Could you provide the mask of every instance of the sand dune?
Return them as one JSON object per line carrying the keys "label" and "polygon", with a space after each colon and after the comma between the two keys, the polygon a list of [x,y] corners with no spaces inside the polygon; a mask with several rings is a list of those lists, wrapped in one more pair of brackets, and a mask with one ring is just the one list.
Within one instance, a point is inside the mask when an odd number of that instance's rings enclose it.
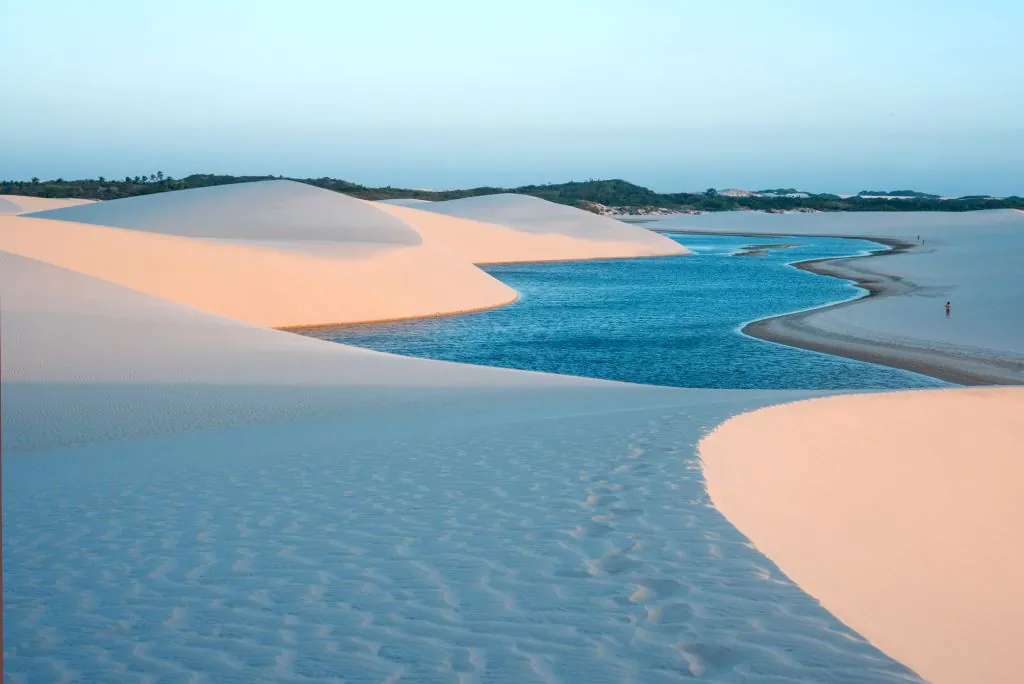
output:
{"label": "sand dune", "polygon": [[[425,245],[370,243],[345,241],[285,243],[269,241],[257,245],[231,241],[216,241],[28,217],[0,217],[0,249],[68,268],[225,317],[268,327],[312,326],[428,316],[493,307],[515,301],[516,292],[462,259]],[[302,247],[311,248],[314,254],[302,252]]]}
{"label": "sand dune", "polygon": [[[532,232],[389,205],[376,205],[294,181],[263,181],[157,194],[48,210],[5,220],[0,226],[0,249],[72,269],[223,316],[263,326],[290,327],[378,321],[456,313],[494,307],[514,301],[517,293],[476,268],[473,263],[637,256],[686,252],[677,243],[639,228],[606,226],[601,218],[574,211],[575,224]],[[600,229],[592,230],[592,217]]]}
{"label": "sand dune", "polygon": [[572,214],[580,222],[564,224],[570,229],[563,232],[556,226],[551,226],[551,231],[527,230],[517,227],[464,218],[443,213],[385,203],[376,203],[381,209],[399,218],[417,230],[428,244],[449,250],[476,264],[617,258],[689,254],[687,250],[677,243],[645,230],[599,233],[592,237],[583,237],[590,222],[589,217]]}
{"label": "sand dune", "polygon": [[[651,674],[729,680],[756,674],[773,680],[917,681],[913,673],[852,633],[778,572],[709,506],[694,447],[705,430],[737,413],[816,395],[808,392],[690,390],[632,385],[397,357],[260,328],[403,317],[500,304],[516,295],[469,262],[600,256],[612,246],[647,253],[680,253],[677,244],[645,230],[531,198],[501,196],[432,204],[429,210],[377,206],[297,183],[273,181],[113,201],[0,220],[0,304],[3,308],[4,590],[13,649],[5,652],[5,670],[30,681],[67,678],[82,672],[117,672],[125,679],[185,679],[200,671],[213,680],[341,677],[353,680],[464,678],[648,681]],[[1019,395],[918,393],[795,404],[735,418],[705,443],[710,493],[728,516],[757,508],[753,537],[817,546],[764,547],[795,579],[886,650],[930,675],[938,663],[959,676],[971,656],[979,680],[995,680],[1020,662],[992,626],[1021,609],[1008,599],[1002,614],[991,597],[1017,588],[1007,577],[1022,559],[1007,551],[1021,526],[1015,500],[1005,497],[1020,468],[1003,453],[977,453],[989,434],[1023,440],[996,419],[1001,411],[1020,421]],[[794,435],[813,444],[780,448],[772,468],[756,455]],[[733,458],[734,426],[775,415],[762,430],[740,429],[741,455]],[[818,473],[824,446],[838,454],[824,463],[854,464],[837,472]],[[893,636],[889,623],[921,635],[912,644]],[[734,465],[751,461],[740,473],[764,472],[751,488]],[[883,457],[891,435],[904,460]],[[878,545],[851,557],[858,543]]]}
{"label": "sand dune", "polygon": [[807,393],[731,392],[648,387],[397,357],[244,325],[23,257],[2,254],[0,261],[3,361],[5,675],[17,681],[71,680],[80,672],[111,673],[121,681],[184,680],[199,673],[211,681],[457,679],[538,681],[549,671],[568,681],[645,681],[669,671],[672,679],[737,679],[753,669],[775,681],[814,681],[825,668],[839,680],[904,683],[917,680],[906,669],[856,637],[790,582],[785,582],[708,503],[692,447],[704,427],[735,413]]}
{"label": "sand dune", "polygon": [[430,200],[411,198],[400,198],[398,199],[380,200],[379,203],[388,205],[399,206],[418,207],[422,208],[422,205],[431,202]]}
{"label": "sand dune", "polygon": [[[649,230],[571,207],[524,195],[500,194],[439,202],[421,203],[412,208],[385,203],[379,204],[415,226],[428,238],[435,242],[480,258],[482,262],[562,260],[689,254],[688,250],[677,243]],[[431,213],[479,223],[430,221],[423,213]]]}
{"label": "sand dune", "polygon": [[293,181],[275,180],[200,188],[134,197],[37,213],[34,217],[133,229],[187,237],[247,241],[328,242],[338,241],[412,245],[421,244],[420,235],[401,221],[365,202],[338,193]]}
{"label": "sand dune", "polygon": [[703,441],[700,448],[712,502],[786,573],[847,624],[930,680],[939,683],[1014,682],[1024,670],[1024,591],[1021,586],[1021,568],[1024,564],[1024,506],[1019,492],[1024,479],[1024,388],[939,390],[838,397],[773,407],[731,419]]}
{"label": "sand dune", "polygon": [[493,307],[514,301],[517,294],[464,259],[424,244],[421,235],[402,221],[368,203],[333,192],[290,181],[266,181],[164,193],[44,211],[27,216],[5,218],[0,226],[0,249],[61,266],[230,318],[262,326],[285,327],[354,323],[440,315]]}
{"label": "sand dune", "polygon": [[92,204],[93,200],[79,199],[58,199],[11,195],[0,195],[0,216],[13,215],[57,209],[86,204]]}

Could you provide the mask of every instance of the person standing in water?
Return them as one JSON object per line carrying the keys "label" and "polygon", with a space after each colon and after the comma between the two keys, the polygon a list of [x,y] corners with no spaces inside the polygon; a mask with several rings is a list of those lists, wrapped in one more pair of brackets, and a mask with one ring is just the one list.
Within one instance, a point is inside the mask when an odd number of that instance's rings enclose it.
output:
{"label": "person standing in water", "polygon": [[945,306],[945,314],[948,319],[951,315],[951,304],[948,300]]}

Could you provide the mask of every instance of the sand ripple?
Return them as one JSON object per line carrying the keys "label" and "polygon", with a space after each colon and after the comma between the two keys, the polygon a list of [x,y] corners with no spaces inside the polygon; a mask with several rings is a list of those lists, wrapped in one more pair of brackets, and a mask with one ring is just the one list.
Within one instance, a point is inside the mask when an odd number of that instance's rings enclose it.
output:
{"label": "sand ripple", "polygon": [[609,419],[580,418],[441,433],[387,435],[323,433],[303,436],[286,456],[264,447],[258,437],[153,441],[131,457],[87,447],[75,454],[5,458],[4,525],[4,667],[10,682],[260,682],[661,682],[703,680],[723,682],[854,682],[917,681],[914,675],[853,634],[785,578],[709,505],[694,447],[702,425],[713,425],[715,417],[658,411],[625,412]]}

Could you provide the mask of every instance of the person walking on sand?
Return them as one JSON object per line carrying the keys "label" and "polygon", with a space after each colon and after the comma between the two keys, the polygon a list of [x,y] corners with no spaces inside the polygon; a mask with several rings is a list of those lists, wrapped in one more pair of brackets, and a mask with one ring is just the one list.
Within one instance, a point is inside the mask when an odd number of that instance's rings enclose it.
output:
{"label": "person walking on sand", "polygon": [[947,318],[949,318],[951,314],[951,304],[948,300],[945,306],[945,314]]}

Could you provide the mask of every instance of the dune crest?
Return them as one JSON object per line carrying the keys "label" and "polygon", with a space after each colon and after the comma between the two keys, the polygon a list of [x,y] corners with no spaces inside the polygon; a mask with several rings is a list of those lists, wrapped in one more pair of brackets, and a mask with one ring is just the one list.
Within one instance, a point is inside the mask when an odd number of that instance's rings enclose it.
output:
{"label": "dune crest", "polygon": [[207,187],[146,195],[34,213],[33,217],[132,229],[185,237],[233,240],[334,241],[416,245],[422,241],[418,233],[402,222],[364,202],[335,192],[289,180],[272,180]]}
{"label": "dune crest", "polygon": [[0,249],[56,265],[215,314],[257,325],[277,328],[353,323],[429,316],[495,307],[516,300],[516,292],[469,263],[424,245],[390,245],[340,242],[316,243],[313,255],[288,244],[275,248],[273,241],[260,245],[199,239],[29,217],[0,217]]}
{"label": "dune crest", "polygon": [[63,208],[94,203],[94,200],[82,199],[59,199],[14,195],[0,195],[0,216],[22,214]]}
{"label": "dune crest", "polygon": [[[628,224],[579,209],[530,196],[514,194],[497,194],[437,202],[429,202],[403,206],[392,201],[377,203],[384,209],[399,216],[419,229],[426,238],[480,258],[480,263],[638,257],[690,254],[689,250],[671,239],[642,227]],[[430,220],[428,213],[448,217],[451,221]]]}
{"label": "dune crest", "polygon": [[[515,228],[398,206],[372,203],[294,181],[276,180],[209,187],[54,208],[0,221],[0,249],[67,268],[232,319],[269,327],[298,327],[384,321],[459,313],[496,307],[516,300],[516,292],[477,268],[474,263],[602,258],[687,253],[678,243],[645,230],[542,201],[524,203],[534,228],[521,228],[523,197],[510,200],[518,209]],[[557,226],[540,219],[560,216]]]}
{"label": "dune crest", "polygon": [[831,397],[766,408],[728,420],[701,443],[700,450],[712,503],[782,570],[841,620],[930,681],[956,683],[1016,681],[1024,666],[1020,569],[1024,563],[1024,510],[1019,493],[1024,477],[1024,388],[974,388]]}
{"label": "dune crest", "polygon": [[650,233],[660,240],[652,241],[646,235],[638,234],[641,239],[619,237],[596,239],[569,233],[528,231],[505,225],[388,203],[375,203],[383,210],[399,218],[416,229],[428,244],[446,249],[478,264],[640,257],[690,254],[688,250],[672,240]]}

